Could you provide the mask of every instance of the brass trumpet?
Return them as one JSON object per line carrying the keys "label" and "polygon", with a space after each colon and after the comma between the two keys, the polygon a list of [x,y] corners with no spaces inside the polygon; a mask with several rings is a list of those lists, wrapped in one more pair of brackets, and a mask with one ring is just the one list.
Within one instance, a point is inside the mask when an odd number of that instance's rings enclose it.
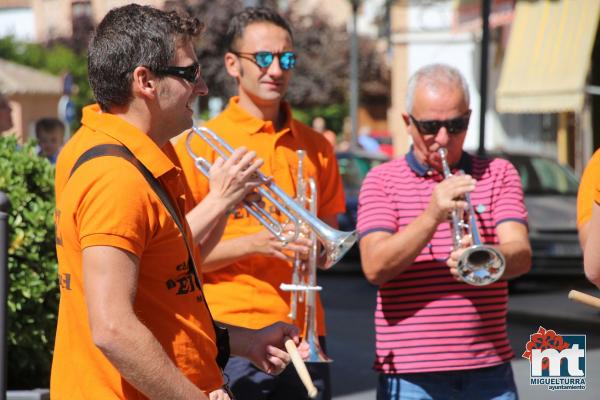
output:
{"label": "brass trumpet", "polygon": [[[259,194],[270,201],[288,220],[296,228],[291,236],[285,232],[284,224],[280,222],[256,202],[244,201],[243,207],[280,240],[285,243],[296,240],[300,233],[301,222],[305,224],[316,234],[326,253],[326,261],[322,268],[329,268],[339,261],[343,256],[354,244],[357,238],[356,231],[346,232],[334,229],[313,215],[303,207],[299,206],[292,198],[263,174],[257,171],[258,178],[264,183],[256,189]],[[235,150],[213,131],[205,127],[192,127],[186,138],[186,147],[196,166],[205,176],[209,178],[209,171],[212,165],[204,158],[195,154],[190,145],[193,135],[197,135],[203,140],[221,157],[226,161]]]}
{"label": "brass trumpet", "polygon": [[[304,274],[305,264],[299,253],[296,253],[294,258],[293,267],[292,280],[291,284],[281,284],[280,289],[284,291],[290,291],[290,312],[288,316],[290,317],[293,323],[296,323],[298,302],[304,302],[304,292],[297,288],[300,284],[301,274]],[[298,167],[296,185],[296,196],[295,200],[299,206],[307,208],[306,206],[311,203],[312,199],[308,197],[306,181],[304,177],[304,164],[305,150],[298,150],[296,151],[298,158]],[[314,180],[311,178],[311,184],[314,184]]]}
{"label": "brass trumpet", "polygon": [[[299,254],[295,255],[292,283],[279,285],[281,290],[291,292],[290,309],[290,317],[295,324],[297,317],[297,307],[299,303],[305,302],[305,313],[304,326],[302,334],[303,342],[308,343],[309,351],[305,362],[331,362],[332,360],[325,354],[320,345],[317,330],[317,311],[316,292],[321,291],[321,287],[317,285],[317,271],[318,249],[317,237],[314,231],[310,231],[308,238],[311,242],[308,260],[302,260]],[[298,161],[298,169],[296,201],[298,205],[308,209],[314,217],[317,213],[317,186],[314,178],[309,178],[307,182],[304,177],[303,164],[305,152],[297,149]]]}
{"label": "brass trumpet", "polygon": [[[475,212],[471,202],[470,193],[465,193],[465,201],[467,202],[466,219],[463,210],[456,208],[451,211],[451,225],[454,248],[456,249],[462,246],[461,243],[463,238],[468,235],[472,236],[473,245],[467,248],[460,257],[457,268],[458,274],[463,281],[471,285],[480,286],[491,284],[501,278],[505,269],[505,258],[499,251],[492,247],[481,243],[481,238],[479,234]],[[447,151],[444,147],[438,150],[441,160],[443,169],[444,177],[448,178],[452,176],[446,157]]]}

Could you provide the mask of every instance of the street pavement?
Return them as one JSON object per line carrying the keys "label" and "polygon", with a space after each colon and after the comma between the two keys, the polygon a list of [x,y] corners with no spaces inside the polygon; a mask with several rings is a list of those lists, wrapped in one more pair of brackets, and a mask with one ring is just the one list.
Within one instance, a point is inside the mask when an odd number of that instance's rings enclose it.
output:
{"label": "street pavement", "polygon": [[[576,289],[600,297],[600,292],[582,279],[549,282],[546,286],[523,287],[510,295],[508,320],[510,341],[516,356],[512,363],[520,398],[526,400],[549,400],[558,399],[595,400],[600,399],[600,311],[584,305],[568,300],[567,295],[570,289]],[[327,311],[328,337],[328,355],[335,360],[332,364],[333,400],[375,400],[376,375],[371,369],[374,350],[373,313],[375,305],[376,288],[368,283],[359,273],[345,273],[319,274],[319,285],[323,286],[322,299]],[[554,330],[559,334],[586,334],[586,381],[587,387],[585,391],[550,391],[544,386],[533,386],[529,384],[530,372],[529,361],[521,357],[530,335],[536,332],[539,326]]]}

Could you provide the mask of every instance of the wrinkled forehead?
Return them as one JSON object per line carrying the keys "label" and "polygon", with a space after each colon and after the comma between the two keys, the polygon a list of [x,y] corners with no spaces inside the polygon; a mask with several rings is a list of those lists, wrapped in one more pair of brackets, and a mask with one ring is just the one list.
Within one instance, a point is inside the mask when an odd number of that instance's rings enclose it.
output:
{"label": "wrinkled forehead", "polygon": [[454,109],[467,110],[468,106],[465,94],[461,85],[453,83],[445,83],[425,81],[418,84],[415,91],[415,99],[413,108],[423,108],[421,107],[429,108]]}

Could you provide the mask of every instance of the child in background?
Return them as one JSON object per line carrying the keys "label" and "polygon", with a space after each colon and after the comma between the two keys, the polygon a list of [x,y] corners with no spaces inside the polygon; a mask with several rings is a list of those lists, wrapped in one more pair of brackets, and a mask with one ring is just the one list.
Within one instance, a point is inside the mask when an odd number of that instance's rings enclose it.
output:
{"label": "child in background", "polygon": [[35,131],[39,146],[40,149],[38,155],[46,158],[53,164],[55,164],[59,152],[63,145],[65,128],[63,122],[56,118],[41,118],[36,122]]}

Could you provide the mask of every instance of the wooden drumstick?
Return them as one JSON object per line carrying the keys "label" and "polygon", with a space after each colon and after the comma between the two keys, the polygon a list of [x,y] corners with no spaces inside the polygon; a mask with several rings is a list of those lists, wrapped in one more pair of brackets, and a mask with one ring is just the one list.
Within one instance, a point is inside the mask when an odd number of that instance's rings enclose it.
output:
{"label": "wooden drumstick", "polygon": [[309,398],[313,399],[316,398],[318,392],[312,381],[305,364],[300,355],[294,342],[291,338],[287,338],[285,342],[285,347],[291,358],[293,364],[302,382],[307,390]]}
{"label": "wooden drumstick", "polygon": [[568,295],[568,298],[583,304],[600,309],[600,298],[584,293],[575,290],[571,290]]}

